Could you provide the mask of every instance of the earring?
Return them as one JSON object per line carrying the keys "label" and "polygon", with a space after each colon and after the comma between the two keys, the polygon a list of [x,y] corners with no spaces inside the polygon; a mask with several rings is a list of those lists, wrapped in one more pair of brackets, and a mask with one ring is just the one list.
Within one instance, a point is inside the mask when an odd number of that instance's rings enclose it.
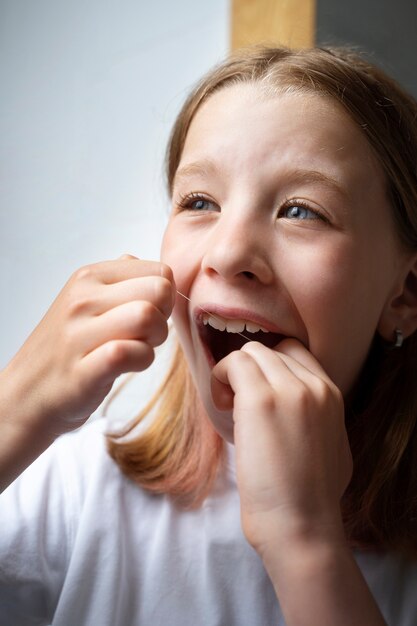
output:
{"label": "earring", "polygon": [[401,348],[403,344],[404,339],[402,331],[399,329],[395,329],[395,341],[393,347],[396,348]]}

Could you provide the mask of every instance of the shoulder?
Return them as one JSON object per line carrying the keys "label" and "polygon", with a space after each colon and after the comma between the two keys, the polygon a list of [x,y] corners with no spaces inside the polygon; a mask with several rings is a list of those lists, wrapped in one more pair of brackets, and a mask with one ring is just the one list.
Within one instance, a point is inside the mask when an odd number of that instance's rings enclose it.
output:
{"label": "shoulder", "polygon": [[12,483],[0,496],[0,522],[4,530],[3,537],[7,536],[6,529],[13,533],[15,540],[19,533],[19,528],[30,534],[39,539],[44,535],[49,543],[53,542],[54,529],[59,528],[60,534],[56,541],[70,542],[86,496],[95,477],[101,473],[116,480],[119,472],[106,450],[105,433],[105,420],[100,419],[90,423],[75,432],[61,436]]}
{"label": "shoulder", "polygon": [[101,499],[104,506],[106,494],[110,498],[110,494],[124,488],[132,487],[131,481],[124,476],[118,466],[108,453],[106,443],[107,419],[101,418],[88,423],[77,431],[61,436],[44,455],[44,459],[39,459],[38,468],[34,467],[28,470],[28,474],[32,474],[31,482],[33,483],[33,472],[40,472],[43,481],[54,474],[55,489],[66,502],[62,504],[75,521],[79,518],[88,500]]}
{"label": "shoulder", "polygon": [[87,528],[92,536],[94,531],[94,521],[101,513],[100,502],[104,485],[111,488],[123,479],[117,467],[107,453],[105,438],[105,420],[96,420],[77,431],[60,437],[0,495],[0,602],[5,612],[3,616],[9,618],[8,623],[29,623],[29,617],[38,619],[37,623],[49,623],[50,616],[44,612],[57,606],[61,590],[74,556],[74,548],[80,536],[89,538],[82,528]]}
{"label": "shoulder", "polygon": [[60,436],[22,475],[17,481],[19,488],[24,488],[27,483],[31,483],[33,488],[34,481],[38,484],[42,483],[46,489],[51,486],[57,487],[71,500],[75,497],[80,497],[84,494],[88,484],[98,469],[110,468],[114,465],[107,453],[105,436],[106,428],[106,421],[101,418],[87,424],[76,431]]}
{"label": "shoulder", "polygon": [[118,475],[117,468],[107,452],[106,445],[106,420],[101,418],[88,423],[77,431],[61,436],[55,442],[45,454],[45,463],[58,468],[65,483],[69,482],[77,485],[80,491],[79,495],[82,496],[87,488],[89,483],[99,471],[113,472]]}
{"label": "shoulder", "polygon": [[18,557],[24,565],[26,555],[31,555],[31,561],[36,569],[38,559],[49,563],[50,567],[60,569],[68,562],[78,529],[80,520],[88,500],[97,500],[105,484],[108,489],[125,479],[107,452],[105,434],[106,421],[100,418],[72,433],[61,436],[16,479],[0,496],[0,546],[1,562],[0,569],[13,565],[12,570],[19,567]]}

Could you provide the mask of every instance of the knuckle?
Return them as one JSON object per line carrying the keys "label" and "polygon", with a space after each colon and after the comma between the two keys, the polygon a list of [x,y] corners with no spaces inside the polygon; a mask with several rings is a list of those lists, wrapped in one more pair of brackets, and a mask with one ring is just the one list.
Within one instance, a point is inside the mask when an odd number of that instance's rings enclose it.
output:
{"label": "knuckle", "polygon": [[163,343],[167,339],[169,332],[168,324],[166,323],[165,323],[158,329],[159,331],[158,337],[155,345],[159,345]]}
{"label": "knuckle", "polygon": [[169,266],[164,263],[160,263],[160,273],[161,277],[166,279],[171,285],[174,279],[172,270]]}
{"label": "knuckle", "polygon": [[139,327],[143,329],[148,329],[152,324],[153,318],[155,314],[155,308],[150,302],[146,301],[135,301],[131,303],[131,311],[133,318],[134,324]]}
{"label": "knuckle", "polygon": [[131,342],[113,341],[106,345],[105,359],[106,363],[107,375],[115,377],[126,371],[142,371],[151,365],[154,359],[155,355],[153,348],[143,341],[137,341],[134,346]]}
{"label": "knuckle", "polygon": [[92,307],[92,303],[90,299],[84,296],[72,294],[71,298],[68,299],[66,306],[67,312],[70,317],[77,317],[82,315],[91,311]]}
{"label": "knuckle", "polygon": [[231,352],[225,357],[228,361],[231,367],[239,366],[239,365],[242,361],[242,359],[248,359],[252,358],[248,355],[244,353],[243,349],[239,349],[241,350],[235,350]]}
{"label": "knuckle", "polygon": [[135,359],[135,363],[131,365],[136,369],[141,370],[145,369],[151,365],[155,357],[155,353],[153,349],[147,344],[142,344],[142,348],[139,356]]}
{"label": "knuckle", "polygon": [[153,338],[159,343],[158,339],[160,334],[159,330],[159,326],[161,326],[161,314],[157,308],[150,302],[146,301],[134,301],[129,304],[129,318],[128,325],[129,331],[134,338],[147,340]]}
{"label": "knuckle", "polygon": [[272,394],[264,394],[259,403],[259,408],[262,413],[274,413],[277,409],[277,400],[275,394],[270,393]]}
{"label": "knuckle", "polygon": [[168,325],[160,323],[150,329],[146,334],[145,333],[143,338],[146,339],[147,343],[154,348],[160,345],[167,339],[169,331]]}
{"label": "knuckle", "polygon": [[335,401],[338,405],[343,407],[345,402],[344,403],[344,398],[342,393],[340,389],[335,385],[333,385],[332,388],[333,398],[334,396]]}
{"label": "knuckle", "polygon": [[319,403],[323,406],[331,407],[332,406],[338,406],[340,407],[344,405],[344,401],[343,396],[341,392],[337,386],[332,383],[328,383],[324,380],[320,380],[317,385],[317,390],[316,392]]}
{"label": "knuckle", "polygon": [[128,253],[125,253],[121,255],[118,260],[123,260],[121,261],[130,260],[138,260],[137,257],[134,256]]}
{"label": "knuckle", "polygon": [[173,297],[172,292],[173,291],[172,284],[167,278],[162,277],[162,278],[154,282],[154,291],[156,303],[162,307],[163,309],[167,309],[171,310],[173,301]]}
{"label": "knuckle", "polygon": [[262,344],[256,341],[248,341],[250,342],[244,344],[240,350],[245,353],[247,354],[256,353],[256,352]]}
{"label": "knuckle", "polygon": [[320,403],[325,404],[328,402],[332,394],[330,389],[327,383],[322,379],[316,379],[315,391],[316,395]]}
{"label": "knuckle", "polygon": [[119,368],[123,363],[126,359],[128,352],[126,345],[124,343],[113,341],[106,346],[106,359],[108,366],[112,369]]}
{"label": "knuckle", "polygon": [[312,395],[310,390],[305,384],[300,381],[297,386],[296,399],[297,404],[300,410],[303,415],[308,415],[312,406]]}
{"label": "knuckle", "polygon": [[95,266],[93,265],[87,265],[79,268],[73,273],[72,278],[74,282],[79,283],[77,282],[82,282],[86,280],[89,280],[94,277],[95,273]]}

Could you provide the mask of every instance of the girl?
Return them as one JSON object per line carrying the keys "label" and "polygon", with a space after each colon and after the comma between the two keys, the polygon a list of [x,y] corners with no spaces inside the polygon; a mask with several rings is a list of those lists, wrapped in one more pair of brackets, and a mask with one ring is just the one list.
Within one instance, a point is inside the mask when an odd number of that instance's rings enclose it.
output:
{"label": "girl", "polygon": [[[261,49],[233,56],[203,79],[187,100],[174,127],[168,150],[167,167],[172,210],[162,245],[161,264],[127,257],[82,268],[72,277],[26,344],[1,374],[1,474],[4,487],[54,442],[3,494],[1,505],[0,612],[4,624],[109,625],[147,624],[216,625],[322,625],[410,626],[417,623],[416,438],[417,394],[414,380],[417,316],[417,105],[392,80],[357,56],[342,50]],[[171,311],[179,341],[174,363],[159,393],[140,418],[122,433],[103,433],[102,420],[57,440],[58,435],[80,426],[105,397],[119,373],[147,369],[157,347],[165,341]]]}

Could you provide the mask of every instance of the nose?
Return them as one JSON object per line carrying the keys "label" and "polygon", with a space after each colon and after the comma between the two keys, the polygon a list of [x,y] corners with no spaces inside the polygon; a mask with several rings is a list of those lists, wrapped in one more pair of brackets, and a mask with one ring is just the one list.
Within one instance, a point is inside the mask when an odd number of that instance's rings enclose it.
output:
{"label": "nose", "polygon": [[268,238],[266,230],[256,219],[249,220],[243,217],[226,217],[222,216],[206,241],[205,251],[202,261],[202,269],[206,274],[217,275],[228,281],[235,280],[256,280],[264,284],[270,284],[273,279],[273,269],[269,261]]}

